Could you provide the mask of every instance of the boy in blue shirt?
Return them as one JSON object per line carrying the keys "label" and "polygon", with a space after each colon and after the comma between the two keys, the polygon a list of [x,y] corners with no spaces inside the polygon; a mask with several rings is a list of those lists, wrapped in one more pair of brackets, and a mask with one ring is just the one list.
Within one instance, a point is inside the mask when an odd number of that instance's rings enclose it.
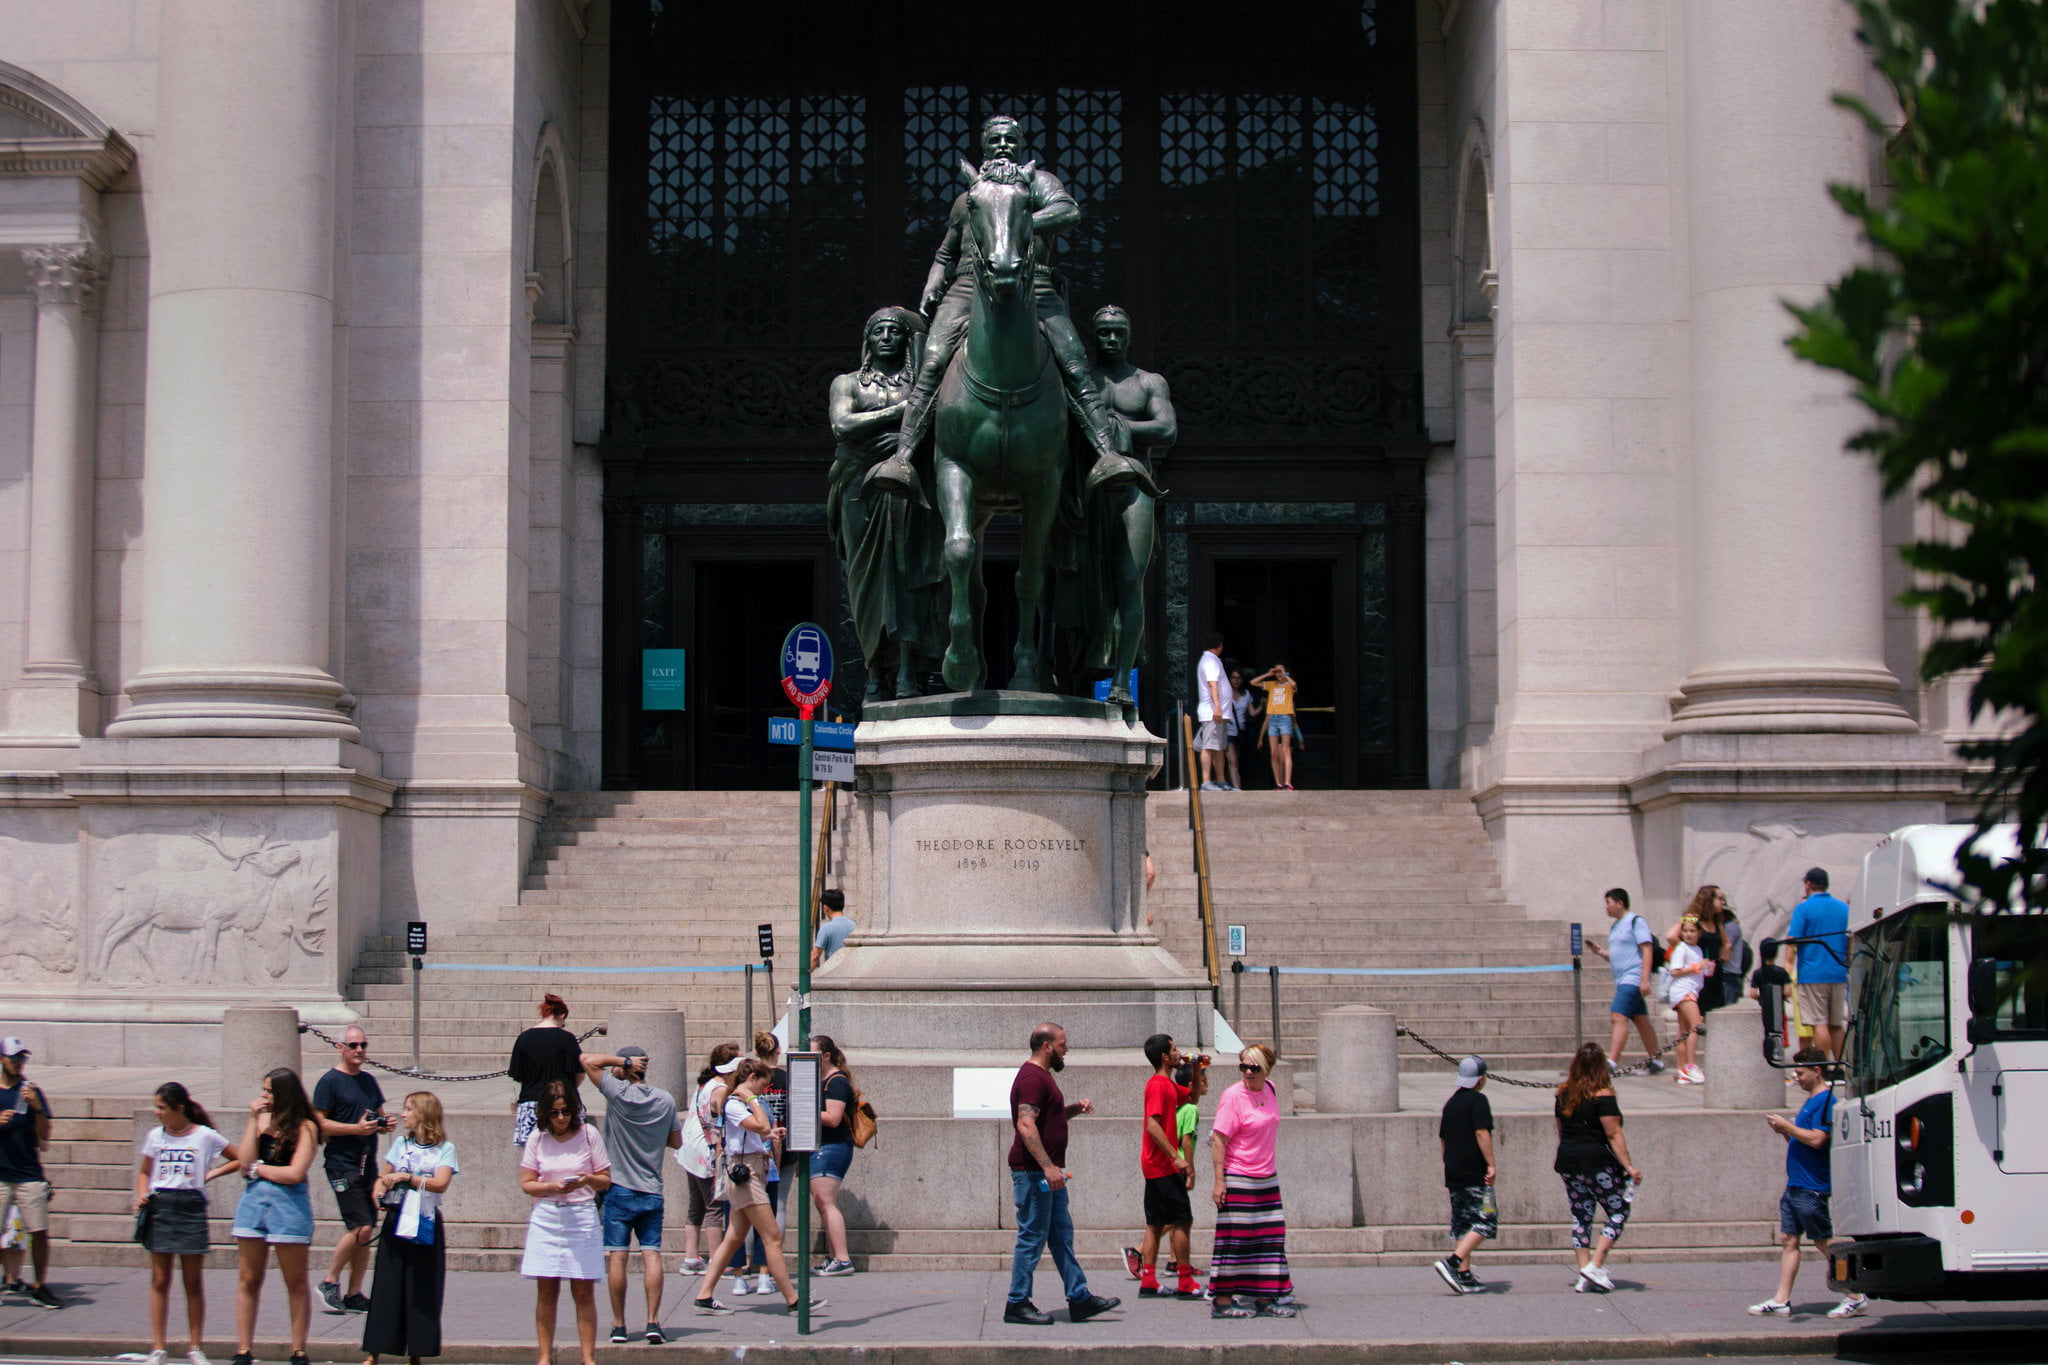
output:
{"label": "boy in blue shirt", "polygon": [[[1752,1316],[1790,1315],[1790,1298],[1800,1261],[1800,1240],[1802,1232],[1825,1257],[1832,1234],[1829,1201],[1831,1178],[1829,1159],[1832,1132],[1833,1094],[1824,1074],[1827,1053],[1810,1046],[1797,1052],[1792,1076],[1807,1096],[1793,1121],[1776,1114],[1765,1116],[1772,1130],[1787,1138],[1787,1186],[1780,1203],[1781,1246],[1780,1279],[1775,1297],[1748,1308]],[[1826,1314],[1831,1319],[1847,1319],[1864,1313],[1867,1297],[1853,1293]]]}

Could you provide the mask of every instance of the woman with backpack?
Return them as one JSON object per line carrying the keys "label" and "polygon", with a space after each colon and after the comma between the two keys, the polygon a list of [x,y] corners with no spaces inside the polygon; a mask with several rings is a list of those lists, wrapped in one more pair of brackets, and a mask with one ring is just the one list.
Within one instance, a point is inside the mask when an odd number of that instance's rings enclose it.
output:
{"label": "woman with backpack", "polygon": [[858,1095],[844,1055],[830,1035],[815,1035],[811,1046],[823,1057],[823,1104],[820,1116],[820,1146],[810,1155],[811,1195],[826,1238],[829,1257],[812,1272],[826,1277],[853,1274],[844,1217],[838,1205],[839,1191],[852,1162]]}

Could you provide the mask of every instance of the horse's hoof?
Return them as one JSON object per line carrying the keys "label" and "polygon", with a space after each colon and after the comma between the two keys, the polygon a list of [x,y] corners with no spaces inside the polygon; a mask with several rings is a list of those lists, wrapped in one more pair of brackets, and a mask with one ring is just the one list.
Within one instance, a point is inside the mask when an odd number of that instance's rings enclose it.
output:
{"label": "horse's hoof", "polygon": [[974,691],[982,674],[976,652],[970,651],[960,655],[949,649],[943,664],[943,676],[949,689],[959,692]]}
{"label": "horse's hoof", "polygon": [[1127,688],[1122,686],[1117,686],[1110,689],[1107,699],[1108,704],[1127,709],[1131,708],[1134,704]]}
{"label": "horse's hoof", "polygon": [[1026,692],[1042,692],[1049,691],[1036,668],[1026,670],[1019,670],[1013,673],[1008,685],[1008,690]]}

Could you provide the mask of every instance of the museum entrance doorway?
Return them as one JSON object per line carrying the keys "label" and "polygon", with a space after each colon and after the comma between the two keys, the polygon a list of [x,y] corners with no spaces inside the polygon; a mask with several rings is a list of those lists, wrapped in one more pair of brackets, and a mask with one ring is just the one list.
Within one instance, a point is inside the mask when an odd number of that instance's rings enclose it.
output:
{"label": "museum entrance doorway", "polygon": [[[1346,748],[1357,717],[1342,717],[1337,698],[1347,695],[1340,674],[1335,588],[1340,565],[1333,558],[1308,559],[1220,559],[1214,562],[1216,625],[1225,635],[1225,661],[1240,669],[1248,682],[1279,662],[1300,682],[1295,708],[1302,741],[1295,763],[1296,787],[1326,788],[1337,784],[1339,752]],[[1240,755],[1245,788],[1256,790],[1272,788],[1270,764],[1257,748],[1257,724],[1252,725]]]}

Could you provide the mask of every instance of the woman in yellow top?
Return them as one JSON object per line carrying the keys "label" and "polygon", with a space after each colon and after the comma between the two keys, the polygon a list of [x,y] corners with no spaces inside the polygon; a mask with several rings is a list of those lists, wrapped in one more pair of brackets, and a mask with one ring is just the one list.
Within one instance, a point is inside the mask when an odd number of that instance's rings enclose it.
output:
{"label": "woman in yellow top", "polygon": [[1299,734],[1295,719],[1297,683],[1282,664],[1276,663],[1271,669],[1251,680],[1251,686],[1263,688],[1266,694],[1265,717],[1260,743],[1267,747],[1276,788],[1292,791],[1292,758]]}

